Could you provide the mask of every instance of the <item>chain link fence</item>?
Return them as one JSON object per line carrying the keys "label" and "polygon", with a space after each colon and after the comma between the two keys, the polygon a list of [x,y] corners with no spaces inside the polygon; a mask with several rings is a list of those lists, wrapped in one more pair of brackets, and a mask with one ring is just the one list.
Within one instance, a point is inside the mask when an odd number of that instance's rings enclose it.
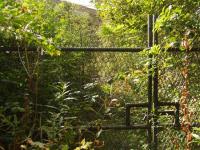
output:
{"label": "chain link fence", "polygon": [[[200,58],[199,53],[192,52],[188,54],[180,52],[171,52],[173,53],[168,53],[159,55],[158,59],[159,73],[159,89],[158,87],[159,95],[159,101],[175,102],[179,102],[180,104],[184,83],[185,81],[182,73],[184,68],[184,63],[186,55],[188,55],[189,65],[189,94],[190,92],[189,101],[189,110],[191,113],[191,123],[199,123],[199,103],[198,101],[200,97],[199,96],[200,90],[199,85],[200,81],[199,74]],[[184,133],[179,131],[180,130],[174,130],[174,128],[169,128],[162,131],[158,134],[159,140],[159,145],[161,149],[171,149],[169,148],[178,149],[184,149],[184,137],[185,139]],[[166,123],[172,123],[176,120],[171,116],[163,116],[159,117],[159,124]],[[173,110],[176,108],[170,107],[160,107],[160,110]],[[182,120],[182,115],[183,117],[182,111],[181,113],[180,120]],[[194,149],[198,148],[196,147],[194,142],[193,147]]]}
{"label": "chain link fence", "polygon": [[[139,53],[125,52],[121,52],[64,52],[60,57],[40,56],[31,52],[28,54],[33,56],[29,58],[29,71],[33,73],[34,67],[37,75],[37,104],[38,112],[49,114],[51,112],[56,112],[57,108],[63,110],[63,114],[58,117],[65,119],[60,126],[69,125],[74,127],[89,126],[104,126],[125,125],[125,103],[136,103],[147,102],[148,64],[149,60],[147,56]],[[1,53],[0,61],[1,65],[1,95],[1,102],[5,107],[12,103],[14,98],[19,107],[23,105],[23,93],[26,88],[27,76],[22,64],[23,63],[28,67],[26,57],[22,52],[20,61],[17,52],[12,52],[11,54]],[[159,83],[159,101],[179,102],[181,95],[181,91],[184,80],[181,73],[183,67],[183,60],[186,54],[177,52],[165,53],[158,55]],[[81,137],[90,140],[98,140],[101,144],[97,144],[97,148],[102,149],[142,149],[147,149],[146,134],[146,130],[123,131],[109,130],[105,130],[100,132],[94,131],[91,132],[87,131],[81,133]],[[190,65],[189,71],[190,75],[190,109],[193,113],[192,118],[192,122],[198,122],[200,113],[198,109],[200,104],[197,100],[200,98],[199,85],[199,71],[200,57],[198,53],[189,53]],[[184,134],[171,128],[167,128],[158,133],[160,149],[168,149],[177,147],[181,148],[183,144]],[[135,108],[131,110],[131,124],[140,124],[146,122],[146,114],[147,110],[144,108]],[[173,122],[174,117],[168,116],[163,116],[159,117],[159,124]],[[160,107],[159,110],[173,110],[176,108],[170,107]],[[34,101],[30,101],[30,105],[35,105]]]}

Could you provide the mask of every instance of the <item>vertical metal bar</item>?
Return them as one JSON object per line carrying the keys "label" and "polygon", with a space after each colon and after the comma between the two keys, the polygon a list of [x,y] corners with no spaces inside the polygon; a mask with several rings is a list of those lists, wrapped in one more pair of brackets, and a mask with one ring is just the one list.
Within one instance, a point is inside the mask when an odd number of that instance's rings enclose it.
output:
{"label": "vertical metal bar", "polygon": [[179,129],[180,127],[180,123],[179,116],[180,116],[179,112],[180,106],[178,102],[177,102],[175,106],[176,107],[175,118],[175,127]]}
{"label": "vertical metal bar", "polygon": [[153,15],[153,45],[157,45],[158,43],[158,32],[155,31],[155,24],[157,19],[157,15]]}
{"label": "vertical metal bar", "polygon": [[126,117],[125,115],[126,119],[126,126],[130,126],[130,106],[126,105]]}
{"label": "vertical metal bar", "polygon": [[[149,147],[149,149],[152,149],[152,134],[151,130],[152,124],[151,120],[152,104],[152,80],[153,82],[152,77],[152,56],[153,55],[149,54],[149,58],[148,75],[148,105],[147,124],[148,126],[147,135]],[[149,48],[152,47],[153,43],[153,34],[152,30],[153,24],[153,20],[152,15],[149,15],[148,18],[148,46]]]}
{"label": "vertical metal bar", "polygon": [[[153,76],[154,74],[153,79],[153,106],[154,110],[153,125],[153,142],[154,142],[153,144],[154,150],[157,150],[158,148],[158,70],[157,57],[155,54],[153,58],[154,60],[153,65],[154,69]],[[154,30],[153,35],[153,45],[159,44],[158,43],[158,35],[156,31],[155,33],[155,25],[157,16],[155,15],[153,15],[153,25],[154,29],[152,30]]]}

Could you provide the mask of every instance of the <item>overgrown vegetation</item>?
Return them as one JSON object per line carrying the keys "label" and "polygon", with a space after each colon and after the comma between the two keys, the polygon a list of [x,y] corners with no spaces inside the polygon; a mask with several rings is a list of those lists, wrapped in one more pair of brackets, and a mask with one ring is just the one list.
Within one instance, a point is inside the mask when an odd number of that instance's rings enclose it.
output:
{"label": "overgrown vegetation", "polygon": [[[0,47],[7,50],[0,53],[0,149],[59,149],[64,150],[73,149],[77,150],[88,149],[103,149],[107,150],[114,149],[148,149],[145,131],[104,131],[100,129],[96,131],[87,130],[83,126],[120,125],[124,124],[125,103],[147,102],[147,88],[149,53],[157,55],[159,71],[159,101],[180,101],[181,108],[182,132],[169,128],[158,133],[160,149],[199,149],[199,128],[190,129],[188,123],[199,122],[200,93],[199,89],[199,67],[200,61],[198,53],[190,53],[190,48],[199,47],[200,35],[200,2],[196,0],[183,1],[179,0],[168,1],[164,0],[155,1],[151,0],[101,0],[96,3],[99,18],[94,10],[85,10],[80,7],[64,2],[59,2],[51,0],[20,0],[16,1],[10,0],[0,0]],[[60,47],[147,47],[147,14],[157,14],[158,18],[154,30],[159,32],[159,44],[154,46],[150,51],[145,50],[138,54],[133,53],[85,52],[61,52]],[[131,111],[133,123],[144,123],[146,114],[146,109],[135,109]],[[180,48],[181,53],[168,53],[164,50],[173,47]],[[166,117],[160,117],[158,122],[163,123],[170,122],[174,118]],[[10,51],[14,46],[18,51]]]}

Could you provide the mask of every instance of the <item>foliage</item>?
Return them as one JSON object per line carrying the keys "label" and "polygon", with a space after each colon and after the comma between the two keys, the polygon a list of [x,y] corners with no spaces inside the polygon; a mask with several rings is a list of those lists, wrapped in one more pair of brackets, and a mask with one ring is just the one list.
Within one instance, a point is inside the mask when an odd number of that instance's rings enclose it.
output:
{"label": "foliage", "polygon": [[[7,53],[1,52],[0,57],[1,71],[0,69],[1,95],[0,99],[2,106],[0,109],[0,144],[7,149],[9,147],[13,149],[21,147],[23,149],[58,149],[60,148],[65,149],[68,147],[75,148],[79,132],[71,129],[73,124],[82,124],[86,118],[87,113],[91,113],[91,119],[95,111],[92,107],[96,98],[93,87],[86,87],[87,83],[79,83],[86,79],[85,82],[90,82],[88,75],[84,75],[81,79],[79,76],[82,69],[82,63],[85,63],[85,59],[91,57],[87,54],[83,53],[73,53],[58,57],[53,58],[43,54],[44,52],[50,55],[61,55],[59,48],[65,46],[80,46],[89,45],[89,42],[97,41],[97,37],[94,31],[97,25],[91,25],[91,16],[86,12],[80,14],[78,7],[67,3],[62,3],[49,0],[44,0],[40,1],[34,0],[13,1],[0,1],[0,33],[1,37],[0,39],[1,47],[19,47],[17,53]],[[37,52],[28,52],[33,48],[37,48]],[[76,101],[81,105],[73,105]],[[80,112],[83,108],[86,112],[84,113]],[[97,45],[98,42],[90,44]],[[25,52],[20,50],[25,48]]]}
{"label": "foliage", "polygon": [[74,150],[87,150],[91,149],[92,150],[91,147],[92,142],[86,142],[84,138],[81,142],[81,146],[80,147],[76,147],[76,149]]}
{"label": "foliage", "polygon": [[[63,6],[59,5],[56,6],[57,8],[52,7],[55,5],[50,4],[45,0],[44,0],[39,3],[37,1],[31,0],[26,0],[24,1],[15,2],[11,1],[7,1],[1,2],[2,4],[1,17],[2,15],[1,29],[1,33],[3,36],[4,43],[10,44],[9,46],[12,44],[19,46],[23,46],[27,45],[26,47],[27,49],[27,46],[34,46],[39,47],[45,50],[50,54],[54,54],[56,51],[56,49],[51,40],[54,36],[57,31],[56,31],[55,27],[58,25],[57,22],[60,23],[62,18],[58,18],[58,20],[55,20],[55,15],[61,15],[61,11],[60,11]],[[49,26],[50,22],[53,26]],[[8,40],[10,41],[6,41],[6,39]]]}
{"label": "foliage", "polygon": [[[99,33],[105,45],[111,46],[116,45],[120,47],[125,47],[129,46],[134,47],[147,47],[147,16],[155,14],[158,17],[153,30],[159,33],[159,44],[152,47],[150,51],[148,50],[141,53],[147,55],[150,53],[154,56],[153,63],[158,62],[159,74],[159,98],[163,101],[180,101],[181,97],[180,91],[184,89],[183,83],[185,82],[190,83],[188,91],[196,91],[197,89],[192,85],[199,80],[194,77],[197,70],[190,68],[190,72],[187,79],[183,79],[183,75],[181,73],[184,68],[184,61],[186,57],[190,60],[190,65],[199,64],[196,60],[199,59],[193,54],[185,56],[189,54],[168,54],[162,49],[167,49],[172,47],[180,48],[181,51],[188,50],[194,47],[199,47],[200,35],[199,20],[199,8],[200,4],[198,0],[188,1],[172,1],[160,0],[156,1],[152,0],[136,0],[132,1],[128,0],[102,0],[97,2],[97,6],[102,20],[102,25]],[[187,103],[189,103],[191,110],[197,110],[194,112],[198,113],[198,107],[194,106],[199,104],[192,98],[197,96],[197,92],[193,92],[193,97],[187,97]],[[164,142],[169,136],[162,136]],[[164,149],[168,148],[172,148],[169,143]],[[161,118],[160,122],[164,122],[165,119]],[[184,139],[181,135],[179,139],[180,140]],[[127,58],[123,58],[124,62],[126,62]],[[174,140],[178,135],[174,134]],[[182,142],[177,142],[180,143],[179,147],[181,147]],[[139,89],[144,90],[144,86]],[[198,118],[195,113],[195,118]]]}
{"label": "foliage", "polygon": [[[24,149],[60,149],[64,150],[75,149],[148,149],[145,138],[146,134],[142,131],[124,131],[116,132],[99,130],[95,131],[86,130],[83,126],[122,125],[124,121],[125,103],[142,103],[147,101],[147,84],[149,59],[147,55],[151,54],[155,56],[157,60],[153,59],[153,64],[158,60],[159,74],[159,98],[163,101],[179,101],[181,97],[181,91],[184,81],[182,74],[184,53],[174,55],[165,53],[162,48],[178,47],[183,50],[187,48],[198,47],[200,30],[199,21],[199,1],[195,0],[182,1],[150,0],[99,0],[97,5],[100,16],[102,20],[98,35],[96,33],[100,20],[92,18],[90,13],[84,12],[76,6],[66,3],[62,3],[51,0],[20,0],[16,1],[10,0],[5,1],[0,0],[0,47],[18,47],[18,52],[0,53],[0,101],[2,105],[0,109],[0,148],[11,149],[19,148]],[[146,47],[147,43],[147,14],[159,14],[154,30],[159,32],[159,44],[152,47],[150,51],[146,50],[139,54],[128,53],[68,52],[62,53],[59,47],[75,47],[100,46],[99,36],[101,41],[101,46],[137,47]],[[189,68],[191,76],[189,77],[191,97],[190,105],[195,114],[191,119],[199,121],[199,83],[199,58],[198,54],[189,54],[190,64]],[[174,130],[168,129],[159,133],[160,148],[165,149],[184,148],[184,134]],[[131,109],[131,123],[143,123],[146,119],[145,109]],[[194,149],[198,147],[199,141],[199,129],[195,127],[192,134],[195,139],[192,145]],[[158,119],[162,123],[172,122],[172,117],[162,117]],[[30,48],[37,48],[36,52],[30,52]],[[173,108],[159,108],[163,110]]]}
{"label": "foliage", "polygon": [[[84,35],[90,35],[89,31],[87,28],[89,18],[87,14],[80,15],[73,13],[72,6],[66,3],[57,3],[50,0],[43,0],[39,2],[36,0],[31,0],[13,1],[1,1],[0,5],[1,9],[0,13],[1,17],[0,26],[1,42],[4,43],[4,46],[19,46],[23,48],[27,48],[34,47],[41,49],[51,55],[60,55],[59,48],[61,46],[68,45],[75,46],[79,43],[83,46],[84,43],[88,43],[87,39]],[[82,33],[82,37],[78,36]]]}
{"label": "foliage", "polygon": [[145,35],[147,26],[147,14],[158,14],[158,19],[156,23],[156,30],[159,31],[160,43],[163,47],[163,45],[167,47],[172,46],[177,46],[176,43],[179,43],[178,46],[182,46],[180,43],[184,37],[185,39],[185,35],[189,36],[191,43],[197,45],[199,40],[199,5],[200,5],[198,0],[184,2],[180,0],[169,1],[161,0],[157,1],[151,0],[136,0],[132,1],[128,0],[117,0],[119,1],[111,0],[102,0],[96,5],[98,6],[100,15],[103,21],[102,30],[101,34],[106,41],[111,41],[115,43],[114,41],[120,41],[117,45],[122,46],[135,46],[146,47],[147,43],[147,40]]}

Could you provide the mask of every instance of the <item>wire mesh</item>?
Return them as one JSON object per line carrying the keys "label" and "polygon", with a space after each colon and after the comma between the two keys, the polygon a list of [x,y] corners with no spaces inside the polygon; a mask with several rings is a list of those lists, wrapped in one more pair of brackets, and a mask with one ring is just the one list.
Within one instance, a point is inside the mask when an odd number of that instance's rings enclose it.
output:
{"label": "wire mesh", "polygon": [[[75,127],[88,126],[106,126],[125,125],[125,103],[139,103],[147,102],[148,61],[147,57],[139,53],[123,52],[91,52],[64,52],[60,57],[39,56],[33,52],[28,52],[31,56],[29,62],[29,70],[31,73],[37,64],[38,100],[37,106],[39,113],[45,113],[48,117],[48,114],[58,112],[62,111],[62,113],[58,118],[64,118],[63,123],[59,126],[71,126]],[[24,93],[27,88],[27,75],[22,65],[23,62],[27,67],[26,56],[21,51],[21,61],[17,52],[12,52],[11,54],[1,53],[1,82],[3,86],[0,93],[2,106],[9,106],[15,100],[18,106],[22,106]],[[186,53],[171,52],[173,53],[164,53],[158,56],[159,82],[159,101],[166,102],[179,102],[184,80],[181,73],[184,66],[183,61]],[[146,135],[144,130],[128,131],[118,131],[104,130],[97,139],[96,134],[99,132],[95,131],[90,132],[92,139],[103,141],[104,145],[102,149],[143,149],[147,148],[144,138]],[[189,68],[190,90],[190,109],[193,113],[191,122],[198,122],[200,114],[198,108],[199,104],[198,99],[200,98],[199,91],[199,71],[200,57],[198,53],[193,52],[189,54],[190,64]],[[165,130],[161,130],[158,135],[159,146],[163,149],[169,149],[173,147],[183,147],[184,136],[182,132],[177,131],[172,128],[166,128]],[[131,108],[131,124],[138,124],[146,122],[146,115],[147,109],[135,108]],[[174,116],[159,116],[158,125],[165,123],[174,123]],[[175,110],[174,106],[161,106],[158,111]],[[31,106],[35,105],[34,101],[30,102]],[[88,133],[82,135],[86,138]],[[10,96],[5,94],[10,92]]]}
{"label": "wire mesh", "polygon": [[[37,106],[38,113],[47,118],[55,118],[55,121],[62,122],[59,126],[73,127],[78,128],[84,126],[112,126],[125,125],[125,103],[142,103],[147,102],[147,72],[148,61],[146,56],[137,53],[125,52],[64,52],[60,57],[43,56],[39,56],[34,52],[28,52],[29,58],[29,71],[32,72],[35,67],[36,69],[37,79],[34,80],[37,81],[37,105],[34,98],[30,103],[31,107]],[[129,149],[133,147],[141,149],[141,147],[145,145],[144,139],[146,134],[145,130],[131,131],[109,131],[105,130],[99,137],[106,145],[101,149],[116,149],[117,147],[120,149]],[[16,70],[15,74],[22,85],[18,92],[22,94],[19,97],[20,101],[19,106],[23,107],[23,98],[25,91],[27,88],[27,75],[21,63],[25,64],[28,68],[25,52],[21,52],[21,62],[16,51],[9,54],[2,53],[2,60],[0,63],[3,64],[1,71],[2,79],[6,77],[13,81],[17,79],[12,79],[7,75],[14,72],[12,71]],[[131,115],[134,115],[131,119],[131,124],[147,123],[145,119],[147,109],[131,109]],[[84,133],[82,138],[87,138],[89,133],[92,140],[96,138],[97,131],[93,131],[88,133]],[[3,97],[2,105],[8,105],[9,96],[8,98]],[[18,95],[11,89],[6,89],[7,94],[9,92]],[[141,138],[141,142],[138,146],[137,140]],[[5,59],[9,60],[9,64],[5,63]],[[2,83],[7,87],[7,83]],[[21,70],[22,74],[17,71]],[[65,121],[61,121],[62,118]],[[1,96],[6,94],[1,94]]]}
{"label": "wire mesh", "polygon": [[[189,55],[189,91],[190,95],[189,100],[189,109],[191,113],[192,111],[191,119],[191,123],[195,122],[199,123],[199,112],[198,108],[199,104],[198,99],[200,98],[199,95],[200,91],[199,90],[199,68],[200,61],[198,53],[193,52],[189,54],[178,52],[175,52],[171,53],[163,54],[158,57],[159,75],[159,101],[172,102],[180,102],[182,90],[184,86],[184,80],[182,72],[184,67],[184,62],[186,54],[187,55]],[[175,148],[184,149],[184,135],[182,132],[174,130],[174,128],[169,128],[164,131],[160,132],[158,137],[159,137],[160,148],[165,149]],[[174,123],[174,117],[170,116],[159,116],[159,123]],[[175,107],[160,107],[159,110],[175,110]],[[180,121],[183,115],[181,112]]]}

